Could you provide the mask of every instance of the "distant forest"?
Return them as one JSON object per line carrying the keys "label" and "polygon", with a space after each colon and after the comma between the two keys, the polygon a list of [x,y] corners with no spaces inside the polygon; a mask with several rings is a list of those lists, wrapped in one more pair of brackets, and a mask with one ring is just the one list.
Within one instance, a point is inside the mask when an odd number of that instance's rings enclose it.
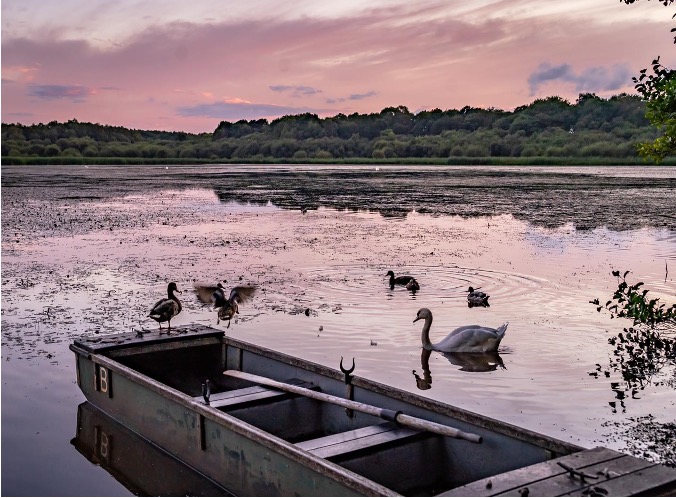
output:
{"label": "distant forest", "polygon": [[270,121],[264,119],[232,122],[222,121],[212,133],[191,134],[183,132],[149,131],[73,121],[32,125],[2,124],[2,163],[7,164],[83,164],[260,163],[364,163],[491,164],[639,164],[645,162],[636,152],[636,144],[656,139],[658,132],[645,117],[645,104],[638,96],[622,94],[606,99],[587,93],[580,95],[574,105],[558,96],[540,99],[512,111],[467,107],[457,110],[435,110],[412,113],[404,106],[388,107],[377,113],[344,115],[322,118],[310,113],[286,116]]}

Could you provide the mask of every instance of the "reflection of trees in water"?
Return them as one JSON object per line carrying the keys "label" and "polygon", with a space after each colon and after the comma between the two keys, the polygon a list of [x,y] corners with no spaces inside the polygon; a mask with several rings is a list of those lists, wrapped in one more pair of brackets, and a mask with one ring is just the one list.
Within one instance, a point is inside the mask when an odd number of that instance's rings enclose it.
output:
{"label": "reflection of trees in water", "polygon": [[[460,371],[473,372],[488,372],[493,371],[499,368],[506,369],[503,360],[497,352],[489,353],[440,353],[452,364],[458,366]],[[416,381],[416,386],[421,390],[426,390],[432,388],[432,378],[429,364],[429,360],[432,350],[421,348],[421,358],[422,376],[418,375],[414,369],[412,373]]]}
{"label": "reflection of trees in water", "polygon": [[[539,226],[556,227],[571,223],[579,229],[606,226],[610,229],[625,230],[646,226],[669,227],[673,225],[672,217],[660,214],[676,212],[676,180],[669,178],[632,178],[595,175],[479,169],[422,169],[412,166],[407,170],[343,170],[337,169],[309,171],[265,171],[219,174],[209,178],[210,184],[222,202],[261,203],[271,202],[284,209],[315,209],[320,206],[341,210],[377,212],[386,217],[402,218],[412,211],[434,215],[455,215],[463,217],[478,217],[508,214]],[[632,198],[632,217],[613,217],[619,198]]]}
{"label": "reflection of trees in water", "polygon": [[[655,328],[637,328],[632,327],[624,329],[623,333],[609,339],[609,344],[615,347],[613,353],[614,357],[610,359],[610,368],[621,373],[623,379],[632,390],[641,390],[653,382],[653,380],[665,367],[676,366],[676,341],[668,337],[664,337]],[[673,378],[664,382],[672,388],[676,387]]]}
{"label": "reflection of trees in water", "polygon": [[[606,370],[599,363],[590,375],[599,378],[602,372],[605,378],[611,378],[611,372],[619,373],[622,380],[609,383],[615,399],[609,402],[612,413],[626,413],[626,400],[641,400],[640,392],[650,385],[662,385],[676,390],[676,339],[672,336],[676,330],[676,305],[667,306],[659,303],[659,299],[649,299],[647,290],[642,289],[643,281],[629,286],[626,280],[627,272],[620,278],[620,271],[612,271],[613,275],[618,278],[618,287],[610,300],[603,304],[597,299],[590,301],[600,313],[604,308],[610,312],[612,318],[618,317],[632,319],[634,324],[607,340],[614,349]],[[613,426],[620,432],[629,452],[640,457],[671,466],[676,468],[676,422],[663,423],[656,421],[652,415],[619,421],[607,422],[603,426]]]}
{"label": "reflection of trees in water", "polygon": [[[642,290],[643,282],[630,285],[626,282],[626,277],[629,272],[625,272],[612,299],[601,305],[598,299],[590,301],[600,311],[605,308],[611,313],[611,317],[621,317],[633,319],[634,325],[608,339],[609,344],[614,347],[608,366],[604,371],[599,363],[595,371],[589,374],[598,378],[601,372],[609,379],[611,371],[619,373],[622,378],[621,382],[611,382],[611,388],[617,401],[609,402],[613,412],[626,412],[625,399],[640,399],[638,394],[651,384],[666,386],[676,390],[676,340],[672,336],[676,329],[676,304],[668,307],[664,304],[659,304],[659,299],[648,299],[649,290]],[[668,368],[672,375],[664,380],[657,380],[663,376],[669,376]],[[619,278],[621,273],[614,270],[613,275]]]}

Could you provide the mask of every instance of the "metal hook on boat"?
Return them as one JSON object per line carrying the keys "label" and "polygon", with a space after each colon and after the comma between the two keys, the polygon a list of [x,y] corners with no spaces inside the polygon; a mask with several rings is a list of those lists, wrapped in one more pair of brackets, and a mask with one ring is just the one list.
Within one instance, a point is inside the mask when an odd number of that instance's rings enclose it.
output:
{"label": "metal hook on boat", "polygon": [[210,387],[210,381],[207,379],[202,385],[202,393],[205,403],[205,404],[209,405],[210,404],[209,399],[211,394]]}
{"label": "metal hook on boat", "polygon": [[[340,368],[344,375],[344,381],[346,385],[346,399],[350,400],[354,400],[354,388],[352,384],[353,375],[351,375],[355,368],[355,361],[353,356],[353,363],[351,369],[346,369],[343,365],[343,358],[341,355]],[[347,416],[351,418],[354,416],[354,412],[351,408],[347,408],[345,409]]]}
{"label": "metal hook on boat", "polygon": [[341,355],[340,367],[341,371],[345,374],[345,378],[344,380],[347,385],[351,384],[353,376],[351,374],[355,369],[355,360],[353,356],[353,364],[351,368],[346,370],[343,366],[343,358]]}

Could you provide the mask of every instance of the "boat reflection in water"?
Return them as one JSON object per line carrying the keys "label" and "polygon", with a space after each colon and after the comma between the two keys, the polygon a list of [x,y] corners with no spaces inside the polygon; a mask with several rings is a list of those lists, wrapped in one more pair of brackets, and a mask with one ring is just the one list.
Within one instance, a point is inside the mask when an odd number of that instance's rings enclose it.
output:
{"label": "boat reflection in water", "polygon": [[100,466],[136,496],[234,496],[228,491],[130,430],[101,411],[88,402],[83,402],[78,408],[76,435],[71,441],[72,445],[86,458],[92,463]]}
{"label": "boat reflection in water", "polygon": [[[506,369],[502,359],[496,351],[489,353],[441,353],[451,364],[461,367],[458,370],[470,372],[488,372],[493,371],[499,368]],[[418,389],[423,390],[429,390],[432,386],[432,378],[429,363],[429,359],[432,351],[423,348],[421,351],[421,358],[422,376],[418,375],[415,370],[412,371]]]}

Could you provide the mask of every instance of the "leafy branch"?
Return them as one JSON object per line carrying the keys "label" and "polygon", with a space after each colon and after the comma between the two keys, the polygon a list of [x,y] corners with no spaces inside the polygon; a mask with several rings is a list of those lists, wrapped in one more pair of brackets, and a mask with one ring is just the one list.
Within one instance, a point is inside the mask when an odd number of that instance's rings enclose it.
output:
{"label": "leafy branch", "polygon": [[[634,325],[645,324],[652,326],[664,322],[676,324],[676,303],[667,308],[665,304],[658,305],[659,298],[651,299],[647,299],[648,289],[641,290],[645,282],[639,282],[630,286],[626,280],[626,276],[631,272],[625,271],[612,299],[607,301],[605,305],[601,305],[598,298],[589,302],[596,305],[598,313],[604,308],[608,310],[611,314],[611,318],[620,317],[632,318],[634,321]],[[612,275],[619,278],[621,272],[613,270]]]}
{"label": "leafy branch", "polygon": [[657,57],[652,63],[653,74],[647,75],[647,69],[642,69],[638,78],[632,78],[636,89],[646,103],[646,116],[651,123],[664,133],[652,142],[641,143],[638,147],[638,152],[644,157],[650,157],[657,163],[661,162],[665,157],[676,154],[676,70],[666,68],[660,62],[660,57]]}
{"label": "leafy branch", "polygon": [[[669,306],[659,303],[659,298],[648,299],[648,289],[642,289],[644,281],[631,285],[625,280],[630,271],[625,271],[612,298],[602,306],[597,298],[589,302],[597,307],[598,313],[605,309],[610,312],[612,318],[619,317],[633,319],[633,327],[626,328],[615,336],[608,339],[608,343],[614,347],[613,356],[610,360],[609,368],[620,373],[624,382],[610,384],[619,400],[625,399],[625,392],[632,392],[632,399],[637,392],[653,382],[653,378],[658,375],[663,368],[676,365],[676,339],[662,335],[656,326],[666,327],[672,329],[676,326],[676,304]],[[620,278],[620,271],[612,271],[613,276]],[[624,391],[619,387],[622,383]],[[600,372],[600,364],[597,369]],[[610,376],[606,371],[606,377]],[[674,387],[673,383],[667,382]]]}
{"label": "leafy branch", "polygon": [[[646,116],[653,125],[663,134],[652,142],[646,142],[638,145],[637,149],[640,155],[645,158],[652,158],[655,163],[659,164],[664,158],[676,154],[676,70],[666,68],[659,62],[659,55],[652,63],[653,75],[647,75],[647,69],[642,69],[638,78],[632,78],[636,89],[646,103]],[[675,0],[659,0],[665,7],[670,6]],[[633,4],[639,0],[620,0],[627,4]],[[676,32],[676,28],[672,28],[671,33]],[[671,17],[676,19],[676,13]],[[676,35],[673,41],[676,45]]]}

